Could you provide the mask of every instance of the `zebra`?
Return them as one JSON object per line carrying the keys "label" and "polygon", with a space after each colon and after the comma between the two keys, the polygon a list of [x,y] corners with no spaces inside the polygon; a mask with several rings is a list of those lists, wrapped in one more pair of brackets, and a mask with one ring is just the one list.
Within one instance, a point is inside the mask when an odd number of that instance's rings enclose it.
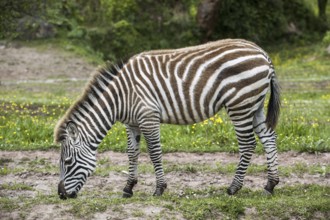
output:
{"label": "zebra", "polygon": [[[129,162],[129,170],[127,182],[123,190],[123,197],[131,197],[133,193],[133,186],[137,184],[138,176],[137,170],[141,135],[145,138],[149,155],[153,164],[156,178],[156,189],[153,195],[158,196],[162,195],[167,186],[162,165],[162,151],[160,143],[160,123],[184,125],[197,123],[206,120],[219,112],[224,107],[233,125],[238,141],[240,158],[233,180],[227,191],[228,195],[233,195],[242,187],[247,168],[256,146],[255,133],[263,145],[267,156],[268,180],[264,190],[272,195],[275,186],[279,183],[275,127],[278,121],[280,110],[280,89],[272,62],[267,53],[254,43],[241,39],[224,39],[200,45],[177,49],[156,50],[139,53],[126,61],[115,65],[110,63],[98,68],[92,76],[83,94],[67,111],[57,124],[54,133],[55,142],[61,144],[60,163],[60,181],[58,185],[58,193],[61,199],[75,198],[78,192],[95,169],[96,163],[96,153],[98,146],[117,120],[126,126],[127,138],[127,151]],[[264,113],[264,105],[269,90],[270,90],[267,118]]]}

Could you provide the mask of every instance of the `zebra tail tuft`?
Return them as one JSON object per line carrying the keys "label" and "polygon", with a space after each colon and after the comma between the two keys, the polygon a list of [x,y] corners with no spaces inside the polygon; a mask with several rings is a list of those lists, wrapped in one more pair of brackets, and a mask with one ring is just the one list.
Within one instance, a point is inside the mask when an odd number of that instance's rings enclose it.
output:
{"label": "zebra tail tuft", "polygon": [[270,128],[275,129],[275,128],[277,124],[280,113],[281,100],[280,99],[280,87],[278,83],[277,79],[275,75],[275,72],[273,72],[270,84],[271,86],[271,90],[269,102],[267,111],[266,122],[268,128]]}

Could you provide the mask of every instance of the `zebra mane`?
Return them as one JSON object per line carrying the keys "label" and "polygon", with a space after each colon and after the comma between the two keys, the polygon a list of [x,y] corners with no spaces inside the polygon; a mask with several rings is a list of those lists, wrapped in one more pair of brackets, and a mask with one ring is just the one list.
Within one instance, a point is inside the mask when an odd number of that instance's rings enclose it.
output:
{"label": "zebra mane", "polygon": [[105,79],[111,80],[118,75],[119,72],[122,68],[126,62],[123,61],[123,60],[115,64],[109,61],[107,61],[104,65],[100,66],[92,73],[90,78],[81,95],[74,104],[70,106],[70,107],[66,112],[64,116],[60,119],[55,127],[54,132],[54,143],[58,143],[66,137],[66,123],[70,121],[71,116],[73,115],[75,111],[81,107],[88,98],[89,96],[90,95],[95,93],[92,88],[93,86],[97,85],[99,80],[102,80],[102,78],[107,78]]}

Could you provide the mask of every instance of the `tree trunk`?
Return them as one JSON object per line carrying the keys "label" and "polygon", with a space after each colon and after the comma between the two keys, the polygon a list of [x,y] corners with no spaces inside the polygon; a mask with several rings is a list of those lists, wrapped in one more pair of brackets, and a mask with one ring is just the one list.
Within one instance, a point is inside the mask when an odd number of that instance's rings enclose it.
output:
{"label": "tree trunk", "polygon": [[202,0],[198,6],[197,19],[198,26],[202,33],[202,42],[205,42],[210,40],[214,30],[215,25],[217,21],[217,14],[220,4],[220,0]]}
{"label": "tree trunk", "polygon": [[325,20],[326,20],[326,10],[327,0],[318,0],[319,17],[320,19]]}

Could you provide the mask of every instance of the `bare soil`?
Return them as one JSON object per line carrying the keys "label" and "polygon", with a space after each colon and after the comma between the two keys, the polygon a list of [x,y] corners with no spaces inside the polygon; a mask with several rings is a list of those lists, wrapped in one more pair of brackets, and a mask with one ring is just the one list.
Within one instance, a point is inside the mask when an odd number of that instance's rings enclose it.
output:
{"label": "bare soil", "polygon": [[52,46],[37,49],[37,48],[24,47],[18,43],[10,43],[5,44],[0,42],[0,82],[24,82],[34,80],[46,82],[50,82],[53,80],[63,79],[82,80],[86,80],[94,69],[93,65],[87,63],[84,59],[78,58],[70,53],[57,49]]}
{"label": "bare soil", "polygon": [[[38,194],[49,195],[55,195],[59,178],[58,168],[59,151],[28,151],[24,152],[10,151],[2,151],[0,154],[0,160],[4,161],[0,166],[2,168],[6,167],[14,172],[7,175],[1,176],[0,185],[6,185],[23,184],[32,187],[32,190],[10,190],[0,187],[0,197],[15,198],[23,197],[26,198],[35,198]],[[168,184],[167,192],[182,195],[185,189],[190,188],[197,190],[207,189],[211,186],[220,187],[227,187],[231,183],[234,173],[229,174],[210,172],[190,172],[179,170],[166,173]],[[219,163],[224,166],[238,162],[238,155],[226,153],[206,153],[202,154],[188,153],[168,153],[163,155],[164,167],[174,165],[178,166],[190,164],[194,167],[205,166],[219,166]],[[111,171],[106,175],[102,176],[96,175],[90,177],[81,192],[111,192],[115,193],[116,197],[120,197],[127,178],[127,169],[120,171]],[[317,165],[325,166],[329,165],[330,157],[330,153],[314,154],[288,152],[279,154],[279,164],[283,167],[289,167],[299,164],[305,164],[306,166]],[[283,186],[293,186],[297,184],[307,184],[330,185],[330,175],[313,174],[304,173],[298,175],[293,173],[288,176],[281,176],[281,182],[277,188],[278,190]],[[27,219],[56,219],[67,207],[59,205],[38,205],[27,215]],[[98,154],[98,160],[108,161],[102,166],[128,166],[127,154],[114,152],[105,152]],[[151,196],[155,188],[155,177],[153,172],[149,173],[143,173],[139,175],[139,182],[134,189],[135,192],[141,192]],[[258,190],[263,188],[266,182],[267,178],[266,172],[262,173],[250,174],[246,176],[244,187],[247,187],[253,190]],[[133,215],[128,207],[130,204],[125,204],[120,212],[113,212],[113,210],[109,210],[95,214],[94,218],[101,219],[106,219],[108,215],[116,216],[120,219]],[[144,217],[151,218],[161,212],[162,207],[147,207],[141,204],[134,204],[134,208],[138,206]],[[266,159],[264,155],[255,155],[251,163],[260,165],[265,164]],[[140,157],[139,164],[151,164],[148,154],[142,153]],[[17,213],[1,213],[0,217],[9,218],[14,218],[21,212],[17,209]],[[42,171],[47,167],[52,167],[51,171]],[[35,163],[34,169],[37,171],[31,171],[31,166]],[[65,219],[71,219],[69,214]],[[176,213],[171,213],[177,218]]]}
{"label": "bare soil", "polygon": [[[19,46],[9,46],[0,43],[0,85],[28,81],[42,81],[64,79],[77,79],[86,80],[95,67],[87,62],[68,53],[50,47],[43,50]],[[38,194],[53,195],[57,193],[57,186],[59,179],[58,168],[59,150],[57,151],[0,151],[0,169],[9,169],[9,174],[0,176],[0,198],[35,198]],[[231,183],[234,173],[229,174],[210,172],[188,172],[183,169],[166,173],[168,184],[168,192],[180,194],[187,188],[203,189],[213,186],[227,186]],[[230,164],[238,162],[238,155],[226,153],[207,153],[203,154],[187,153],[169,153],[164,155],[163,159],[166,167],[174,164],[178,166],[190,164],[194,167],[207,165],[211,167]],[[127,178],[126,170],[121,171],[110,171],[106,176],[95,175],[89,178],[82,191],[92,192],[95,190],[104,192],[111,191],[117,193],[119,198]],[[109,210],[95,214],[95,219],[150,219],[162,211],[162,207],[152,207],[139,204],[124,204],[120,213]],[[288,152],[279,154],[279,164],[283,167],[290,167],[296,164],[315,165],[330,165],[330,153],[314,154]],[[72,215],[68,213],[63,216],[68,207],[62,204],[50,205],[45,204],[33,207],[31,212],[23,214],[26,219],[74,219]],[[303,173],[302,175],[291,174],[282,177],[279,186],[301,184],[309,184],[330,185],[330,179],[329,175]],[[139,175],[139,184],[133,189],[137,192],[144,192],[151,196],[155,186],[155,177],[153,173],[146,172]],[[126,154],[114,152],[105,152],[98,154],[98,159],[108,159],[107,166],[127,166],[128,159]],[[266,181],[268,175],[264,172],[246,176],[245,187],[253,189],[262,189]],[[22,214],[19,208],[15,212],[9,213],[0,209],[0,219],[20,219]],[[266,163],[266,155],[255,155],[251,163],[260,165]],[[130,205],[136,207],[143,213],[143,217],[138,216],[131,218]],[[4,186],[12,186],[22,184],[30,186],[32,190],[14,190]],[[147,154],[140,154],[140,164],[151,164],[150,160]],[[183,220],[183,217],[174,213],[168,213],[168,216]]]}
{"label": "bare soil", "polygon": [[[14,174],[7,175],[3,177],[1,183],[23,183],[31,186],[37,191],[41,191],[46,194],[50,194],[56,189],[59,178],[58,170],[43,173],[42,168],[47,167],[58,167],[59,152],[55,151],[0,151],[0,160],[9,160],[0,166],[5,166],[11,170],[17,169],[21,171]],[[178,171],[173,171],[166,174],[168,182],[168,190],[179,192],[187,188],[191,188],[202,189],[214,184],[218,186],[227,186],[231,183],[234,173],[230,174],[207,172],[189,172],[178,169]],[[207,165],[211,167],[219,166],[219,162],[222,166],[238,162],[238,155],[227,153],[205,153],[201,154],[191,153],[168,153],[163,155],[164,167],[169,166],[191,165],[197,167]],[[297,164],[303,164],[307,166],[316,165],[326,166],[330,164],[330,153],[314,154],[288,152],[279,154],[279,164],[283,167],[291,167]],[[121,171],[110,171],[108,176],[103,177],[95,175],[89,178],[87,183],[83,188],[105,188],[112,191],[121,192],[126,182],[127,176],[127,171],[125,169]],[[323,176],[319,174],[314,175],[305,173],[298,176],[294,174],[287,176],[282,176],[279,186],[301,184],[309,184],[330,185],[330,176]],[[105,152],[98,154],[98,160],[105,159],[108,161],[106,166],[128,166],[128,159],[126,154],[115,152]],[[154,190],[155,178],[154,173],[144,173],[139,175],[139,183],[134,190],[139,191],[145,191],[151,194]],[[250,174],[246,176],[245,183],[245,187],[256,189],[262,188],[266,182],[267,176],[266,172],[261,174]],[[254,155],[251,164],[262,165],[266,163],[265,155]],[[151,164],[148,154],[142,153],[139,158],[139,165]],[[35,166],[37,172],[23,171],[35,161],[43,161]]]}

